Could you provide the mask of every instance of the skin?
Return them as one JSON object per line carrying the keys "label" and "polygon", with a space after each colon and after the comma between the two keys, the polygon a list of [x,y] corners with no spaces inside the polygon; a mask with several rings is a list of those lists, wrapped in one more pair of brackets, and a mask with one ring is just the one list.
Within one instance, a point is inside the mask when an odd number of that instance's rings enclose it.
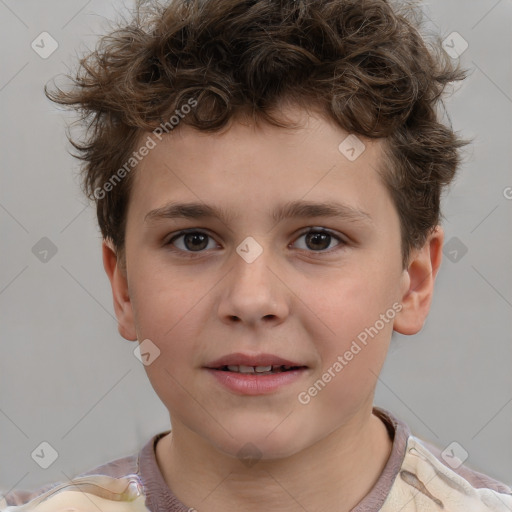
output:
{"label": "skin", "polygon": [[[203,133],[184,125],[167,136],[138,164],[127,214],[125,271],[108,241],[103,244],[103,263],[111,284],[120,334],[129,341],[150,339],[161,353],[146,369],[150,382],[172,417],[172,432],[158,442],[155,453],[165,481],[183,503],[200,511],[261,511],[267,507],[286,512],[350,510],[371,490],[388,460],[392,444],[383,423],[371,411],[378,376],[384,362],[393,330],[410,336],[420,331],[427,316],[442,255],[443,231],[439,225],[421,249],[413,250],[406,270],[402,268],[399,217],[376,169],[383,158],[382,140],[363,140],[367,149],[352,163],[337,148],[348,134],[324,117],[289,105],[281,112],[301,125],[295,130],[237,120],[220,133]],[[223,388],[202,366],[232,352],[275,354],[309,366],[301,379],[267,396],[241,396]],[[279,204],[299,199],[321,202],[335,200],[368,212],[373,220],[366,225],[335,218],[290,218],[276,224],[268,213]],[[306,406],[298,402],[297,395],[314,384],[366,327],[371,326],[396,303],[403,308]],[[215,219],[169,219],[150,225],[143,220],[149,211],[172,201],[199,201],[228,209],[235,215],[225,223]],[[173,253],[165,243],[182,229],[196,228],[210,235],[198,253],[194,240],[175,239]],[[258,242],[264,251],[249,265],[235,250],[248,235]],[[308,242],[303,232],[312,227],[328,229],[345,241]],[[236,455],[248,441],[257,447],[262,457],[250,467]]]}

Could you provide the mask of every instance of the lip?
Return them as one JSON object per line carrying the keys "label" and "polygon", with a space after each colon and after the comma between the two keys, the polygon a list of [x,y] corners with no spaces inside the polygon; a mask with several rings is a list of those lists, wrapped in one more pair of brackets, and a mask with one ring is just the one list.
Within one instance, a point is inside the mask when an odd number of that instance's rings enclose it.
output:
{"label": "lip", "polygon": [[[208,373],[214,377],[218,383],[232,392],[242,395],[262,395],[274,392],[285,386],[297,381],[304,376],[309,369],[309,366],[272,354],[265,353],[255,354],[233,353],[212,361],[204,366]],[[229,365],[238,366],[282,366],[297,367],[297,368],[273,374],[241,373],[226,371],[221,368]]]}
{"label": "lip", "polygon": [[282,358],[276,355],[264,353],[258,354],[253,354],[233,353],[215,360],[205,365],[205,368],[214,370],[223,366],[234,365],[241,366],[239,365],[248,366],[289,366],[306,367],[306,365]]}
{"label": "lip", "polygon": [[232,392],[242,395],[251,395],[251,396],[268,394],[276,391],[285,386],[298,381],[308,372],[308,367],[300,367],[300,368],[273,374],[259,375],[252,373],[247,374],[232,372],[211,368],[206,368],[207,372],[211,374],[219,383]]}

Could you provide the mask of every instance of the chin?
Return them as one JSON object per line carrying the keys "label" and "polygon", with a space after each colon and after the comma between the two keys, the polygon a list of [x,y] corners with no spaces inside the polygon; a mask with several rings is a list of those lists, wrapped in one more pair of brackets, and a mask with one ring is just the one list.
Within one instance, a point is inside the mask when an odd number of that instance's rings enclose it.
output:
{"label": "chin", "polygon": [[289,440],[282,440],[282,442],[270,442],[267,440],[252,440],[247,439],[247,441],[239,443],[230,442],[226,445],[216,445],[217,449],[229,456],[239,460],[249,467],[260,461],[268,461],[285,459],[292,456],[301,451],[302,447],[298,444]]}
{"label": "chin", "polygon": [[[210,438],[210,442],[220,451],[232,457],[245,461],[247,466],[251,466],[259,460],[272,460],[283,459],[294,455],[313,444],[317,440],[312,438],[303,425],[289,425],[279,427],[279,421],[267,422],[261,419],[250,422],[250,424],[244,423],[236,425],[232,423],[226,426],[226,430],[231,433],[233,437],[226,434],[221,437]],[[318,433],[318,439],[323,437]]]}

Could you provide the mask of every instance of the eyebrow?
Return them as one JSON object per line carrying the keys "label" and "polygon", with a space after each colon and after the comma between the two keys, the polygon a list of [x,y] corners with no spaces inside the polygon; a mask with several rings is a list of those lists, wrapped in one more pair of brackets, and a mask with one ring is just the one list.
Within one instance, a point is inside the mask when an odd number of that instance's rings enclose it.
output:
{"label": "eyebrow", "polygon": [[[319,203],[301,200],[297,200],[280,205],[277,209],[272,212],[272,219],[277,223],[284,219],[293,218],[325,217],[336,218],[353,222],[373,223],[373,219],[367,212],[348,205],[334,202],[325,202]],[[228,210],[198,202],[181,203],[171,201],[162,207],[152,210],[145,215],[144,222],[152,223],[167,219],[181,218],[194,219],[215,218],[226,224],[235,217]]]}

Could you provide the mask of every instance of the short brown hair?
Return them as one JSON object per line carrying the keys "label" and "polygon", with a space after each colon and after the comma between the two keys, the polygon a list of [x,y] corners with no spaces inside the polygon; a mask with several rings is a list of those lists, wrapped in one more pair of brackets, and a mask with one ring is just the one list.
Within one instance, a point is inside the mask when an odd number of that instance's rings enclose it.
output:
{"label": "short brown hair", "polygon": [[278,104],[290,101],[306,110],[313,105],[348,132],[372,138],[385,138],[385,161],[380,174],[400,217],[403,267],[407,266],[411,248],[420,248],[441,219],[440,204],[442,188],[451,182],[460,163],[459,148],[468,143],[440,121],[438,109],[447,83],[465,79],[466,71],[454,65],[442,49],[438,35],[432,45],[418,33],[422,16],[413,5],[392,6],[388,0],[174,0],[165,5],[142,3],[131,20],[101,38],[95,50],[83,57],[70,90],[44,88],[47,96],[55,102],[73,107],[82,113],[81,120],[87,128],[85,141],[71,140],[82,162],[82,186],[87,196],[96,203],[98,221],[103,237],[110,240],[123,261],[127,210],[133,174],[126,172],[107,192],[102,188],[129,159],[145,131],[154,130],[187,103],[196,102],[194,110],[180,118],[180,122],[208,132],[218,131],[237,116],[245,114],[281,127],[289,126],[279,115]]}

